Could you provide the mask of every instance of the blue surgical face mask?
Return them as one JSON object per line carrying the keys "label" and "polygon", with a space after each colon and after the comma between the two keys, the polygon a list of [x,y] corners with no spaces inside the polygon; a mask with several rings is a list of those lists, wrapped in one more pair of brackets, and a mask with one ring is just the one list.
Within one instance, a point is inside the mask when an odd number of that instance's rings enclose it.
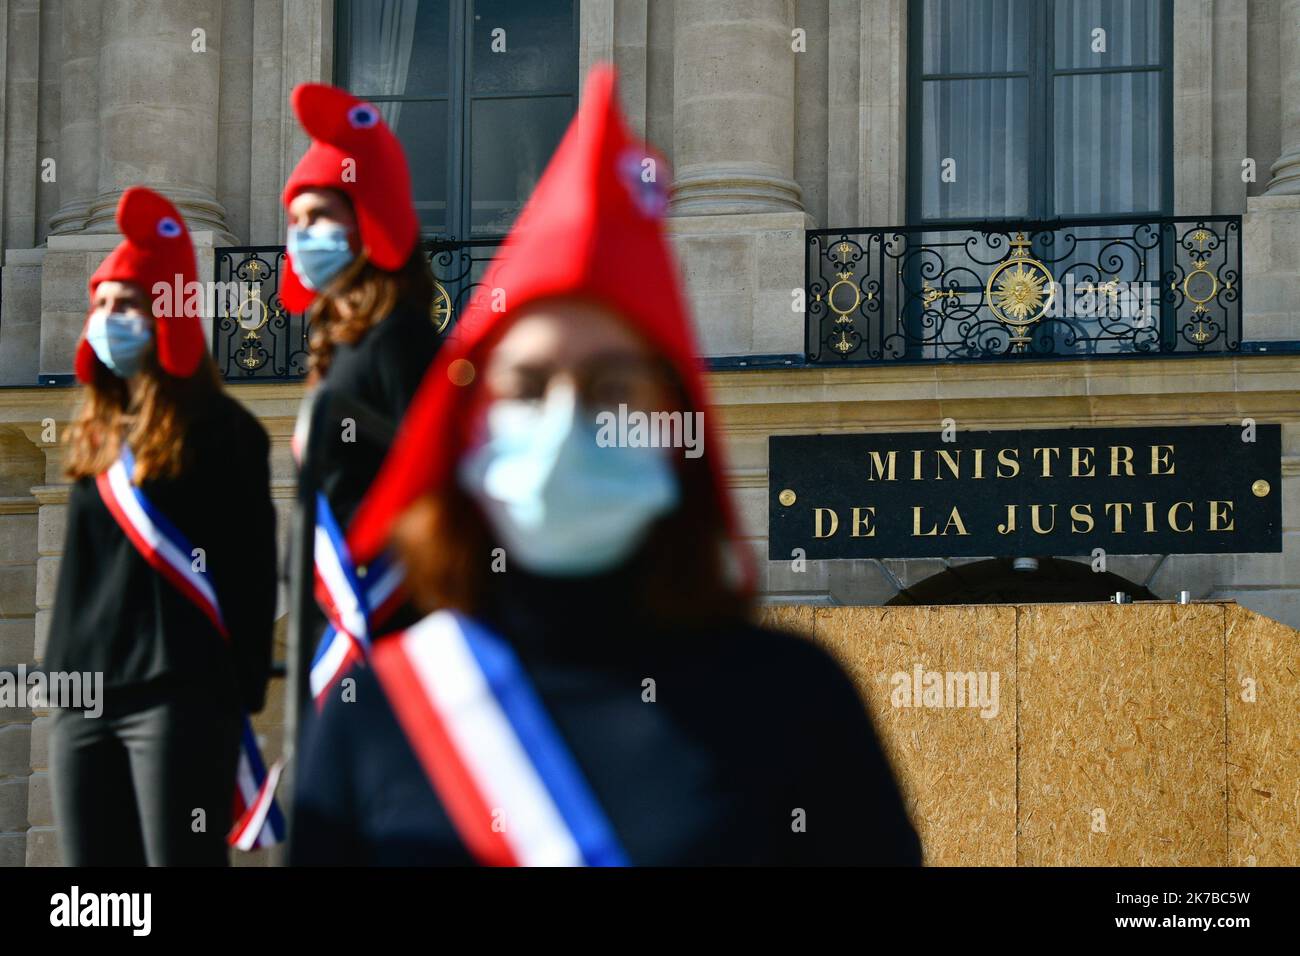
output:
{"label": "blue surgical face mask", "polygon": [[139,371],[145,351],[153,337],[150,321],[144,317],[120,313],[113,313],[101,310],[91,314],[84,336],[100,361],[120,378],[129,378]]}
{"label": "blue surgical face mask", "polygon": [[287,250],[292,259],[294,271],[304,286],[313,291],[322,289],[356,258],[350,246],[348,229],[340,225],[331,223],[322,223],[305,228],[290,227],[288,231]]}
{"label": "blue surgical face mask", "polygon": [[577,405],[572,387],[551,388],[544,404],[500,400],[488,408],[486,440],[463,459],[458,475],[461,486],[479,503],[507,555],[526,570],[545,576],[576,577],[608,571],[632,556],[655,520],[671,511],[679,501],[679,486],[667,449],[652,447],[603,447],[598,444],[596,422]]}

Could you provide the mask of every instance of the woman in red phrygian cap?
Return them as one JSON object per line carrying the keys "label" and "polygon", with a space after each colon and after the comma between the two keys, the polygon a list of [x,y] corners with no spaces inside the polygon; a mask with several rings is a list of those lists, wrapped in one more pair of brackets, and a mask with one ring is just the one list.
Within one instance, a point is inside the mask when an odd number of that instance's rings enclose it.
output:
{"label": "woman in red phrygian cap", "polygon": [[[300,493],[312,497],[319,525],[344,530],[381,465],[388,441],[437,351],[441,338],[431,316],[435,284],[422,248],[404,148],[374,106],[326,84],[302,84],[292,92],[292,108],[312,142],[287,181],[282,195],[289,223],[286,259],[280,282],[280,299],[291,312],[306,312],[310,325],[310,385],[320,386],[304,412],[294,451],[311,465],[302,472]],[[337,557],[350,568],[347,574],[322,574],[321,581],[333,584],[335,593],[317,592],[324,614],[307,621],[311,642],[332,622],[312,674],[313,694],[318,697],[333,685],[342,664],[359,657],[370,634],[353,634],[412,619],[395,599],[339,592],[348,581],[359,589],[365,568],[354,574],[346,552]],[[376,605],[366,628],[336,609],[357,599]],[[306,429],[314,406],[320,411],[311,430]],[[315,543],[303,541],[296,548],[313,548]]]}
{"label": "woman in red phrygian cap", "polygon": [[449,345],[426,377],[384,466],[350,529],[351,550],[362,561],[390,543],[405,564],[410,593],[433,614],[377,643],[351,703],[328,702],[310,734],[300,769],[291,860],[301,863],[404,864],[629,864],[827,862],[917,863],[919,847],[863,706],[847,676],[810,642],[749,624],[748,578],[713,430],[695,345],[662,224],[667,169],[628,133],[616,105],[612,68],[594,69],[574,121]]}
{"label": "woman in red phrygian cap", "polygon": [[[102,695],[57,704],[49,744],[54,807],[62,856],[71,865],[225,864],[241,712],[261,710],[268,676],[276,597],[275,518],[269,491],[268,438],[258,421],[223,391],[199,316],[184,310],[197,275],[194,250],[182,217],[169,200],[145,188],[132,187],[120,199],[116,220],[124,239],[90,277],[88,317],[75,355],[75,370],[85,392],[81,410],[66,432],[66,474],[72,481],[46,663],[48,671],[74,674],[103,676]],[[156,564],[160,547],[147,528],[164,521],[198,550],[174,559],[186,562],[186,574]],[[214,590],[224,619],[224,634],[176,582],[188,576]],[[139,495],[155,510],[152,515],[130,505]]]}

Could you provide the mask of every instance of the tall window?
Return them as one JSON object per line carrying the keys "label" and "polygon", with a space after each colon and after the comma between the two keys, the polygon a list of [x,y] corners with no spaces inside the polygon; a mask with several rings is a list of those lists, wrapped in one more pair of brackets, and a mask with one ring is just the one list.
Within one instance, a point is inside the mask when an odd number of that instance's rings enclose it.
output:
{"label": "tall window", "polygon": [[1169,212],[1172,204],[1171,115],[1171,0],[914,0],[910,5],[909,154],[914,157],[907,202],[910,221],[923,224],[973,219],[1024,219],[1081,218]]}
{"label": "tall window", "polygon": [[336,83],[375,104],[406,147],[422,231],[427,236],[464,238],[504,235],[532,190],[577,107],[577,13],[575,0],[338,0],[337,9]]}

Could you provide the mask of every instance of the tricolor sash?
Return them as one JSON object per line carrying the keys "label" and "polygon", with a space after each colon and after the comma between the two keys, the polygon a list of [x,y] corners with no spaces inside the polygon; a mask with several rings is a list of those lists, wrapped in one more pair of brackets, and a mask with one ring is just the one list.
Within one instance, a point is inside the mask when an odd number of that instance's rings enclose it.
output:
{"label": "tricolor sash", "polygon": [[345,538],[333,516],[324,493],[317,493],[317,523],[314,537],[315,597],[329,623],[313,656],[310,675],[311,694],[318,707],[323,704],[323,694],[338,682],[352,663],[368,659],[375,631],[392,615],[403,599],[401,566],[384,554],[363,569],[357,568],[351,558]]}
{"label": "tricolor sash", "polygon": [[[365,568],[358,568],[352,558],[342,529],[333,514],[325,495],[318,491],[315,496],[316,523],[313,536],[314,592],[316,600],[328,622],[313,656],[309,675],[310,693],[318,708],[323,705],[324,695],[354,663],[368,659],[374,633],[400,605],[404,596],[402,587],[403,575],[400,564],[383,554]],[[309,400],[300,412],[291,443],[294,458],[301,463],[307,445],[312,404]]]}
{"label": "tricolor sash", "polygon": [[411,747],[468,851],[482,864],[513,866],[623,866],[629,862],[607,817],[509,644],[473,620],[449,611],[439,611],[375,646],[371,662]]}
{"label": "tricolor sash", "polygon": [[[193,548],[183,533],[155,508],[140,488],[131,482],[135,459],[124,443],[118,460],[105,472],[96,477],[97,488],[106,506],[128,539],[148,564],[204,614],[225,641],[230,639],[215,591],[205,572],[193,568]],[[284,840],[285,828],[283,816],[274,799],[274,789],[280,768],[278,764],[267,774],[248,715],[243,713],[233,812],[236,822],[227,839],[229,844],[245,850],[272,846]]]}

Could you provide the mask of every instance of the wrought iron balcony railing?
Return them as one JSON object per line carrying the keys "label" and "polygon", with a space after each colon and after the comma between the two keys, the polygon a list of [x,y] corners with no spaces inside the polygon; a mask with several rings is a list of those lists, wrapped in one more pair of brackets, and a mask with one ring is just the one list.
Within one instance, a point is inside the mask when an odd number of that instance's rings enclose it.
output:
{"label": "wrought iron balcony railing", "polygon": [[[284,246],[247,246],[216,248],[215,279],[227,289],[239,289],[235,296],[222,296],[219,301],[239,303],[233,308],[221,308],[213,324],[213,355],[223,378],[241,380],[297,379],[306,376],[309,326],[305,315],[288,313],[279,297],[279,279],[286,265]],[[448,240],[429,241],[424,244],[435,279],[435,298],[429,319],[442,329],[453,323],[470,298],[502,240],[492,238],[462,241]]]}
{"label": "wrought iron balcony railing", "polygon": [[810,363],[877,363],[1001,358],[1232,352],[1241,348],[1241,218],[1229,217],[1149,217],[1042,223],[987,222],[877,229],[826,229],[806,233],[806,354]]}

